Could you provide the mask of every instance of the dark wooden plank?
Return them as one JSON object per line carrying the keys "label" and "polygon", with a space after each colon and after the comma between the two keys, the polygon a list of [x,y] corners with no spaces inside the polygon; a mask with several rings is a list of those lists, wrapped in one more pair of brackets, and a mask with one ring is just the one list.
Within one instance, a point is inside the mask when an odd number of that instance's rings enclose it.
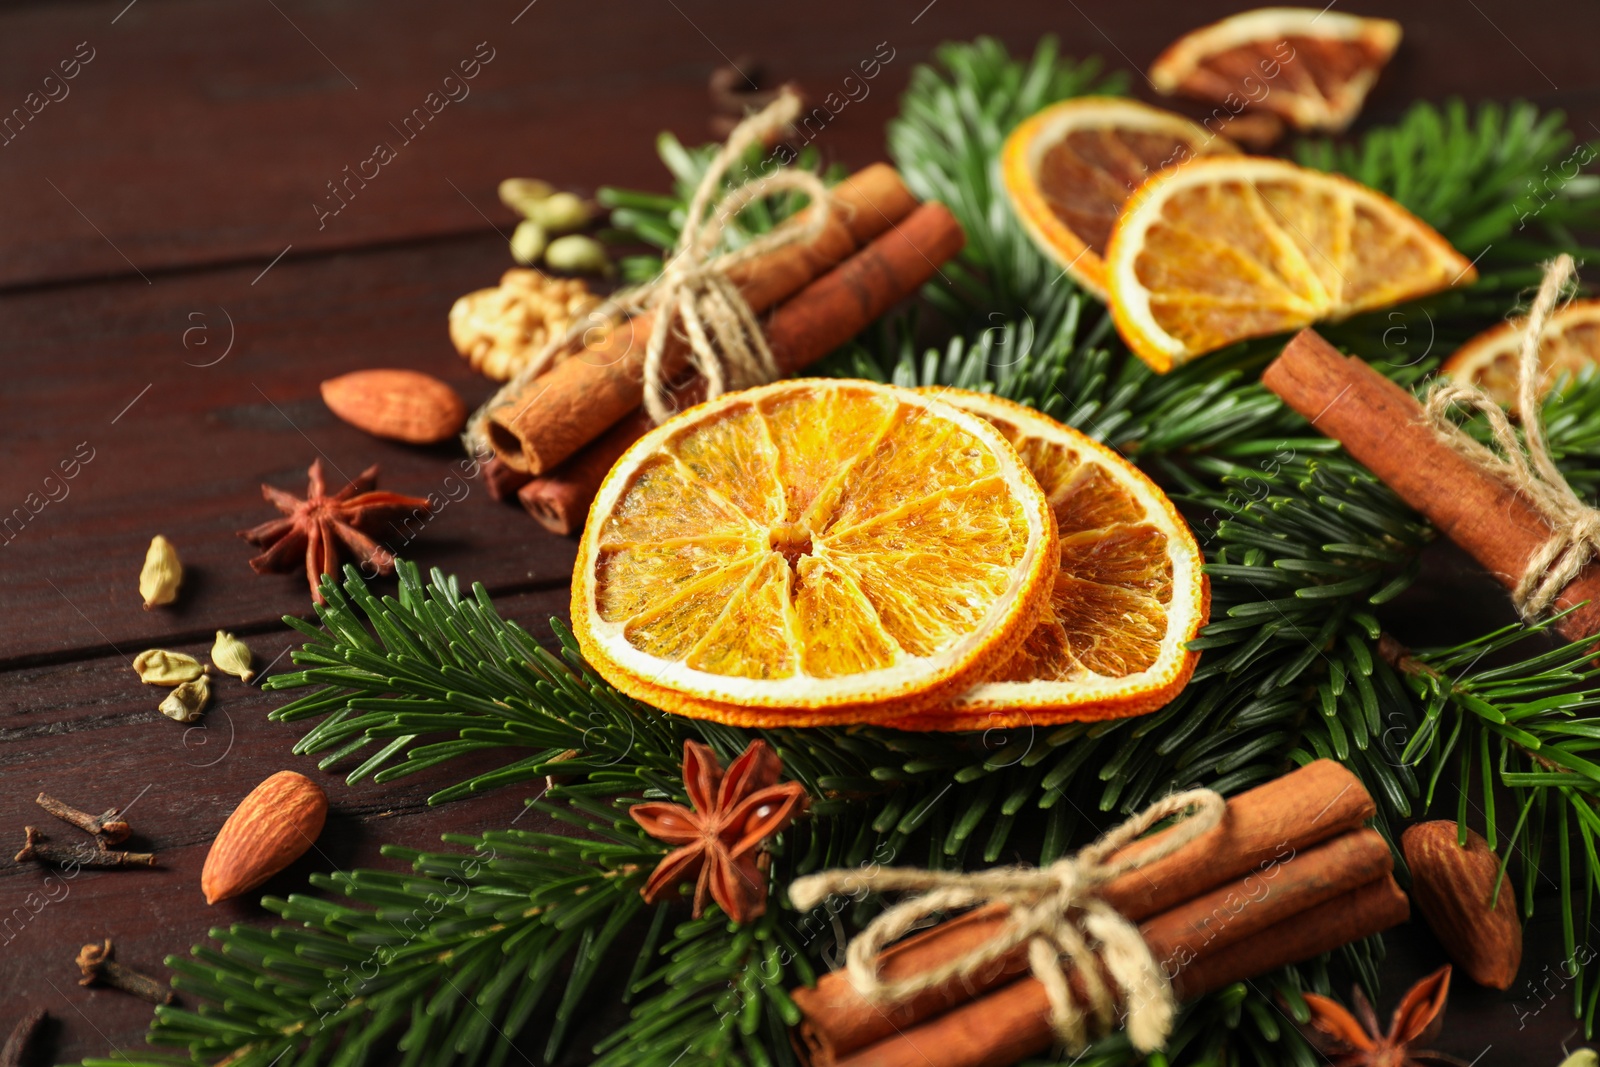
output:
{"label": "dark wooden plank", "polygon": [[[426,527],[393,527],[379,537],[404,556],[503,588],[566,585],[572,560],[572,541],[547,534],[516,507],[492,501],[480,481],[466,479],[459,445],[419,448],[374,439],[337,420],[320,401],[318,382],[345,371],[378,365],[414,367],[445,377],[475,404],[493,388],[455,355],[445,334],[445,315],[456,294],[495,280],[507,262],[497,238],[488,235],[398,250],[344,254],[278,265],[255,285],[249,268],[172,277],[152,288],[135,279],[84,288],[56,288],[0,300],[0,361],[9,377],[0,399],[0,424],[7,425],[7,462],[0,466],[0,516],[11,521],[0,532],[0,599],[27,625],[0,626],[0,661],[111,646],[129,656],[171,634],[208,635],[218,627],[271,628],[284,613],[305,613],[310,600],[303,576],[256,576],[245,563],[255,551],[234,534],[276,514],[259,496],[262,481],[303,495],[307,464],[323,455],[333,477],[381,464],[380,487],[436,499],[443,505]],[[162,532],[177,545],[188,574],[180,601],[172,607],[143,612],[135,585],[148,540]]]}
{"label": "dark wooden plank", "polygon": [[[884,42],[894,55],[862,102],[846,106],[816,140],[827,154],[859,163],[881,154],[882,126],[912,66],[939,42],[989,32],[1025,49],[1044,31],[1058,32],[1073,54],[1101,53],[1114,66],[1139,71],[1177,33],[1238,8],[1224,0],[1179,5],[915,2],[887,6],[820,0],[804,9],[717,0],[602,14],[578,0],[502,0],[470,12],[426,2],[220,6],[185,0],[109,0],[103,3],[29,7],[0,14],[0,116],[12,113],[85,41],[94,58],[1,147],[0,200],[9,207],[0,243],[0,285],[141,271],[147,276],[178,265],[246,259],[262,264],[279,254],[487,228],[482,212],[502,226],[510,219],[491,194],[497,179],[528,170],[575,186],[658,181],[650,141],[664,127],[696,141],[706,139],[706,74],[728,56],[765,56],[777,77],[798,79],[820,102]],[[1416,96],[1530,97],[1572,107],[1581,127],[1600,118],[1597,75],[1586,44],[1594,13],[1582,0],[1483,0],[1467,9],[1452,0],[1361,5],[1360,11],[1404,18],[1408,42],[1370,112],[1385,117]],[[482,41],[495,57],[410,139],[395,130]],[[326,220],[314,207],[367,158],[380,141],[392,144],[396,158],[344,195],[349,206]]]}
{"label": "dark wooden plank", "polygon": [[[292,769],[314,778],[329,794],[331,816],[314,850],[269,882],[261,893],[304,892],[309,872],[392,865],[377,852],[386,842],[428,848],[445,832],[479,832],[518,820],[523,798],[538,794],[537,782],[430,809],[425,802],[431,792],[464,776],[459,766],[495,767],[507,759],[491,755],[385,784],[345,785],[342,771],[320,772],[313,760],[290,753],[306,726],[268,722],[265,713],[291,698],[225,676],[215,679],[214,700],[199,723],[189,727],[167,720],[154,710],[165,690],[142,685],[120,657],[108,656],[0,673],[0,935],[0,989],[7,993],[0,1026],[27,1008],[43,1008],[62,1023],[53,1063],[142,1048],[151,1007],[114,990],[79,988],[73,960],[80,945],[111,936],[126,962],[163,977],[166,955],[187,953],[213,926],[266,919],[255,894],[207,907],[199,891],[199,873],[211,840],[227,815],[249,789],[277,770]],[[41,790],[88,811],[127,804],[136,844],[159,854],[158,869],[82,871],[70,879],[10,858],[21,844],[24,825],[36,825],[53,839],[70,843],[83,835],[38,809],[32,800]],[[546,617],[562,609],[564,593],[548,592],[502,598],[500,608],[547,640]],[[250,639],[263,660],[298,642],[289,630],[281,629]],[[204,658],[210,642],[196,642],[177,649]],[[538,816],[528,816],[518,826],[537,825]]]}

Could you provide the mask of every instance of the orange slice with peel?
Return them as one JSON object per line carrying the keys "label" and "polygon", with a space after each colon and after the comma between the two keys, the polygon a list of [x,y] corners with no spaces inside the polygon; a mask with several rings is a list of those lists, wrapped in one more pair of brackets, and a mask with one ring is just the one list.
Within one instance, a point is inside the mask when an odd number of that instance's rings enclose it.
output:
{"label": "orange slice with peel", "polygon": [[[1456,380],[1481,388],[1502,405],[1513,409],[1517,407],[1519,350],[1524,334],[1521,320],[1499,324],[1470,339],[1444,362],[1440,372]],[[1543,391],[1547,392],[1561,375],[1574,373],[1600,361],[1600,298],[1572,302],[1553,313],[1547,321],[1540,343],[1540,357]]]}
{"label": "orange slice with peel", "polygon": [[1060,565],[1046,614],[1017,653],[985,680],[942,708],[890,721],[889,725],[926,730],[973,730],[1128,717],[1165,706],[1189,682],[1199,655],[1186,647],[1208,620],[1210,596],[1201,552],[1189,528],[1172,503],[1149,478],[1113,450],[1029,408],[994,396],[953,389],[936,389],[929,392],[992,423],[1018,451],[1050,501],[1058,525]]}
{"label": "orange slice with peel", "polygon": [[913,711],[966,689],[1015,652],[1044,611],[1057,566],[1054,519],[1042,491],[1005,438],[983,419],[911,390],[849,380],[791,380],[719,397],[683,413],[644,436],[623,455],[598,491],[580,544],[573,584],[572,618],[583,654],[618,689],[670,711],[749,727],[866,721]]}
{"label": "orange slice with peel", "polygon": [[1341,131],[1349,125],[1401,40],[1401,26],[1393,20],[1355,16],[1326,9],[1277,7],[1250,10],[1188,33],[1162,52],[1149,71],[1150,83],[1163,94],[1179,93],[1228,107],[1231,112],[1249,106],[1276,113],[1299,129]]}
{"label": "orange slice with peel", "polygon": [[1176,114],[1120,97],[1079,97],[1051,105],[1019,124],[1006,140],[1001,157],[1001,180],[1019,220],[1039,248],[1061,265],[1087,290],[1104,300],[1106,293],[1103,253],[1119,211],[1132,192],[1154,171],[1200,156],[1237,153],[1238,149],[1229,141]]}
{"label": "orange slice with peel", "polygon": [[1198,159],[1154,176],[1128,201],[1112,234],[1106,258],[1110,304],[1117,327],[1131,349],[1159,372],[1242,339],[1271,335],[1403,302],[1476,279],[1476,269],[1433,229],[1383,194],[1342,176],[1303,168],[1285,161],[1253,157]]}

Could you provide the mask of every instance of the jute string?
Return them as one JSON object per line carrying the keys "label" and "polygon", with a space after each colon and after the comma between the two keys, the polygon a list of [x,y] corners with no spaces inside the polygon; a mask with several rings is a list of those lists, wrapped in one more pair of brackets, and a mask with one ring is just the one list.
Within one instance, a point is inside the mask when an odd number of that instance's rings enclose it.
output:
{"label": "jute string", "polygon": [[[656,312],[643,363],[644,407],[658,425],[675,413],[663,363],[668,341],[677,323],[689,345],[691,366],[706,380],[708,397],[775,379],[780,374],[755,314],[727,273],[733,266],[788,245],[813,241],[828,223],[831,197],[817,174],[803,169],[779,169],[724,192],[724,177],[751,146],[788,126],[799,115],[801,100],[787,89],[767,107],[741,121],[715,156],[694,193],[673,254],[658,277],[643,285],[614,294],[588,316],[546,345],[470,419],[465,440],[471,454],[487,454],[489,414],[521,393],[526,385],[561,359],[585,348],[585,338],[597,329],[608,331],[626,318],[651,310]],[[755,238],[734,251],[715,255],[732,220],[752,202],[787,191],[802,193],[813,207],[802,219]]]}
{"label": "jute string", "polygon": [[[1539,348],[1551,315],[1562,302],[1576,271],[1572,257],[1563,253],[1548,265],[1529,313],[1523,322],[1517,360],[1517,409],[1522,438],[1505,410],[1483,390],[1459,382],[1441,380],[1428,392],[1424,412],[1429,424],[1444,442],[1526,496],[1550,526],[1550,536],[1530,557],[1511,595],[1522,618],[1531,622],[1542,616],[1600,548],[1600,513],[1580,499],[1557,468],[1549,453],[1542,416],[1543,370]],[[1452,407],[1483,416],[1498,447],[1493,450],[1470,437],[1451,417]]]}
{"label": "jute string", "polygon": [[[1220,823],[1226,809],[1222,797],[1209,789],[1174,794],[1160,800],[1087,847],[1044,868],[1011,867],[971,872],[939,872],[900,868],[827,871],[797,879],[790,887],[791,901],[801,910],[810,910],[832,894],[871,890],[921,893],[883,912],[848,945],[846,968],[855,989],[870,1001],[895,1004],[952,980],[974,977],[1018,946],[1026,944],[1031,972],[1044,985],[1056,1034],[1069,1048],[1082,1048],[1091,1037],[1091,1023],[1100,1033],[1110,1030],[1121,1003],[1130,1040],[1141,1052],[1161,1048],[1170,1033],[1176,1007],[1169,980],[1135,925],[1098,896],[1098,889],[1112,879],[1170,855]],[[998,937],[935,968],[899,981],[884,981],[878,973],[877,956],[886,945],[907,935],[936,912],[1000,902],[1010,908],[1009,922]],[[1131,858],[1110,858],[1160,821],[1190,809],[1194,812],[1141,854]],[[1068,978],[1075,972],[1085,993],[1081,1003]]]}

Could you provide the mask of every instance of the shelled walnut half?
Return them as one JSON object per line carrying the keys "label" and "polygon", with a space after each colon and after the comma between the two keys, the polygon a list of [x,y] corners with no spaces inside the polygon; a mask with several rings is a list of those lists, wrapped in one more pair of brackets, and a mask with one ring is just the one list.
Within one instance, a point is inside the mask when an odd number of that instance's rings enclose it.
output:
{"label": "shelled walnut half", "polygon": [[449,313],[449,328],[453,345],[475,370],[496,381],[507,381],[548,341],[566,331],[573,323],[601,302],[582,280],[552,277],[531,269],[512,269],[505,272],[498,287],[474,291],[459,298]]}

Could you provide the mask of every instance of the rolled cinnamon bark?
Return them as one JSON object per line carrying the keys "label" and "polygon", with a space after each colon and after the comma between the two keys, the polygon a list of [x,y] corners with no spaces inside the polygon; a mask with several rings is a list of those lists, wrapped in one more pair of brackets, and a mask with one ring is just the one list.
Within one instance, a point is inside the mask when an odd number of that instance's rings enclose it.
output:
{"label": "rolled cinnamon bark", "polygon": [[[1359,359],[1345,356],[1309,328],[1298,334],[1264,373],[1263,384],[1328,436],[1340,442],[1350,454],[1472,556],[1509,589],[1518,583],[1532,555],[1552,535],[1549,523],[1524,496],[1445,443],[1425,421],[1421,404],[1408,392]],[[1588,605],[1564,617],[1556,628],[1571,641],[1586,638],[1600,631],[1600,564],[1590,562],[1560,594],[1554,606],[1560,611],[1586,601]]]}
{"label": "rolled cinnamon bark", "polygon": [[[642,405],[644,357],[655,316],[647,312],[619,324],[591,347],[557,364],[489,414],[489,437],[495,454],[513,468],[537,475],[554,467]],[[759,314],[791,296],[909,215],[917,203],[892,167],[876,163],[835,185],[829,221],[818,236],[809,242],[791,244],[732,267],[728,273],[754,311]],[[684,345],[672,338],[663,357],[664,377],[673,380],[686,364]]]}
{"label": "rolled cinnamon bark", "polygon": [[[1320,760],[1229,799],[1223,823],[1171,855],[1111,881],[1101,896],[1134,922],[1171,911],[1174,923],[1209,923],[1212,912],[1233,907],[1227,897],[1239,887],[1247,896],[1260,894],[1259,884],[1271,884],[1293,865],[1285,860],[1310,857],[1313,846],[1356,829],[1376,811],[1372,799],[1357,777],[1335,761]],[[805,1017],[800,1034],[821,1063],[875,1041],[999,985],[1027,969],[1022,953],[980,974],[931,990],[891,1009],[861,998],[843,971],[822,976],[814,988],[794,990],[791,995]],[[1007,919],[1006,907],[984,907],[899,942],[882,953],[880,972],[886,980],[901,980],[938,966],[999,934]],[[1356,848],[1367,873],[1342,883],[1345,890],[1376,876],[1392,863],[1387,845],[1374,853],[1371,836],[1363,836]],[[1282,900],[1296,895],[1279,891],[1276,901],[1259,918],[1274,922],[1285,913]],[[1125,856],[1147,849],[1169,831],[1162,831],[1122,851]],[[1239,919],[1228,940],[1262,924]],[[1321,869],[1307,865],[1307,887]],[[1308,908],[1318,897],[1300,898],[1298,908]],[[1196,905],[1187,911],[1174,907],[1186,901]],[[1276,868],[1277,874],[1270,881],[1262,876]],[[863,887],[871,888],[870,876],[863,876]],[[1210,951],[1222,947],[1211,938]]]}
{"label": "rolled cinnamon bark", "polygon": [[[1376,812],[1375,804],[1360,780],[1344,766],[1332,760],[1321,759],[1230,799],[1223,822],[1176,852],[1109,882],[1101,895],[1127,918],[1139,921],[1277,860],[1292,850],[1300,850],[1360,826]],[[1119,858],[1134,856],[1152,847],[1164,834],[1147,836],[1119,853]]]}
{"label": "rolled cinnamon bark", "polygon": [[628,448],[654,425],[649,415],[641,408],[547,474],[532,478],[517,492],[518,499],[531,516],[547,529],[559,535],[571,535],[582,529],[590,506],[607,473]]}
{"label": "rolled cinnamon bark", "polygon": [[[892,229],[777,307],[764,327],[770,349],[782,374],[799,372],[850,339],[900,301],[914,295],[943,264],[959,252],[965,240],[961,226],[941,203],[921,204]],[[627,448],[654,425],[641,408],[549,473],[531,480],[519,491],[519,499],[535,519],[554,532],[565,535],[579,530],[603,479]],[[672,393],[680,410],[700,401],[703,383],[694,378]]]}
{"label": "rolled cinnamon bark", "polygon": [[491,497],[499,502],[511,499],[529,480],[531,476],[526,473],[512,469],[496,456],[491,456],[481,463],[481,472]]}
{"label": "rolled cinnamon bark", "polygon": [[1173,977],[1174,993],[1180,1001],[1187,1001],[1223,987],[1313,957],[1399,925],[1409,919],[1409,901],[1390,873],[1312,909],[1273,925],[1233,945],[1200,957]]}
{"label": "rolled cinnamon bark", "polygon": [[[1049,1004],[1042,983],[1026,977],[833,1061],[812,1057],[812,1067],[1008,1067],[1022,1059],[1048,1050],[1054,1043]],[[1407,900],[1391,873],[1258,932],[1181,970],[1174,980],[1174,991],[1180,1001],[1298,962],[1403,922],[1410,913]]]}

